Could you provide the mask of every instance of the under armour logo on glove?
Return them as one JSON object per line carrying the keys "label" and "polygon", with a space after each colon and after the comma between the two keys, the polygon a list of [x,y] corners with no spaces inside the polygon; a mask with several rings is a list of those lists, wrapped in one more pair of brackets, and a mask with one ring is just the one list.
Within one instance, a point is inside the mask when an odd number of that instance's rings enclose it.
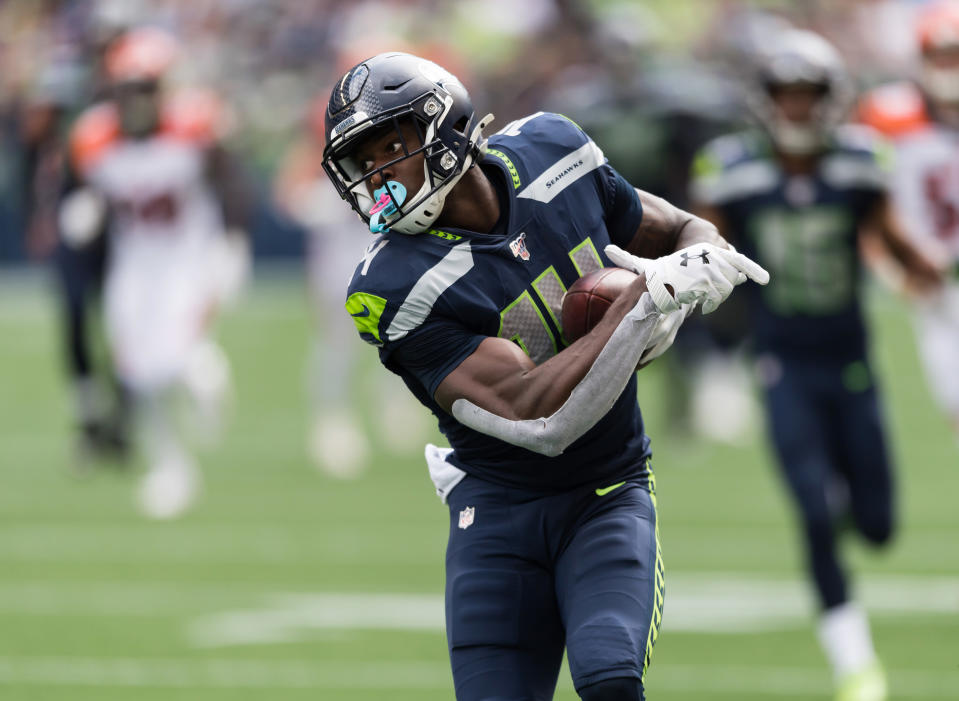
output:
{"label": "under armour logo on glove", "polygon": [[702,252],[698,255],[690,256],[687,252],[683,251],[681,256],[682,260],[680,263],[680,266],[687,267],[688,261],[692,259],[700,258],[705,266],[709,264],[708,253],[706,250],[702,250]]}
{"label": "under armour logo on glove", "polygon": [[[645,273],[647,288],[658,310],[663,313],[670,313],[680,308],[680,304],[701,304],[704,315],[714,311],[729,295],[735,286],[750,278],[762,285],[769,281],[769,274],[758,264],[731,248],[724,248],[705,242],[656,259],[648,259],[637,257],[613,245],[606,246],[605,251],[614,264],[637,273]],[[703,263],[700,267],[689,266],[689,260],[700,259]],[[666,287],[673,288],[673,295]]]}

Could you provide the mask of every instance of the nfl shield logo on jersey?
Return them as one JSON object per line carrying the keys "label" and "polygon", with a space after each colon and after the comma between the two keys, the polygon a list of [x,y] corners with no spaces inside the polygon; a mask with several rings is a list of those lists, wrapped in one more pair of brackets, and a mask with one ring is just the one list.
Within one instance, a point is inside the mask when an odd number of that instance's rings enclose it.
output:
{"label": "nfl shield logo on jersey", "polygon": [[475,507],[467,507],[460,511],[459,518],[459,529],[465,529],[472,525],[474,521]]}
{"label": "nfl shield logo on jersey", "polygon": [[518,237],[509,243],[509,246],[514,256],[523,260],[526,261],[530,260],[530,255],[525,242],[526,232],[521,232]]}

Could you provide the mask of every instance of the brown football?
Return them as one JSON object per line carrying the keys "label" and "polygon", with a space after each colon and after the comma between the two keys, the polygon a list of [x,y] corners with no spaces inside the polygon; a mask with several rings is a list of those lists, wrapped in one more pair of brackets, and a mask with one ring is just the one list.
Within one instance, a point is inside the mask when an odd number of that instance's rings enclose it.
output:
{"label": "brown football", "polygon": [[575,281],[567,291],[563,299],[561,315],[564,339],[569,344],[588,333],[599,321],[612,303],[638,276],[629,270],[613,267],[599,269],[587,274]]}

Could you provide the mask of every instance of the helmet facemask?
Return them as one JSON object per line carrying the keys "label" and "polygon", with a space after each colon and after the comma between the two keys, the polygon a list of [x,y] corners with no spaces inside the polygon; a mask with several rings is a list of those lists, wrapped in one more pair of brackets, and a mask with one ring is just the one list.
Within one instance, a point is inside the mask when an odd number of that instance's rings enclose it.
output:
{"label": "helmet facemask", "polygon": [[[778,150],[786,154],[802,156],[817,153],[825,147],[833,130],[841,123],[853,98],[853,92],[838,52],[821,37],[811,32],[790,29],[783,32],[761,61],[755,87],[748,95],[750,107],[756,118],[769,134]],[[818,96],[807,120],[790,119],[783,112],[775,97],[778,92],[806,90],[816,92]]]}
{"label": "helmet facemask", "polygon": [[948,105],[959,105],[959,44],[951,44],[946,46],[928,48],[923,54],[920,76],[920,83],[924,91],[935,101]]}
{"label": "helmet facemask", "polygon": [[959,2],[942,1],[944,2],[931,2],[919,13],[916,29],[917,44],[920,51],[919,82],[924,92],[940,107],[946,107],[952,113],[959,104]]}
{"label": "helmet facemask", "polygon": [[126,135],[133,138],[143,138],[153,133],[158,128],[160,120],[159,82],[151,80],[128,81],[114,85],[112,91],[118,112],[121,131]]}
{"label": "helmet facemask", "polygon": [[[829,85],[800,83],[780,85],[772,85],[765,87],[768,98],[768,116],[765,121],[765,125],[778,149],[787,154],[796,155],[807,155],[815,153],[823,147],[828,137],[829,132],[834,123],[830,110]],[[806,89],[819,95],[810,111],[808,119],[792,119],[784,113],[777,100],[777,94],[790,90]]]}
{"label": "helmet facemask", "polygon": [[[446,124],[453,106],[453,98],[439,90],[427,93],[410,103],[370,117],[358,119],[339,134],[335,134],[324,155],[324,167],[341,195],[365,222],[370,223],[372,209],[377,205],[370,194],[370,180],[379,174],[380,183],[387,184],[386,173],[399,162],[423,154],[423,184],[401,202],[394,194],[394,188],[384,188],[392,203],[381,219],[384,229],[415,235],[429,228],[442,211],[447,195],[473,163],[482,146],[482,129],[490,118],[476,124],[475,117],[461,117],[458,124]],[[366,173],[354,157],[358,147],[369,139],[382,138],[384,132],[395,135],[402,148],[398,157]],[[416,138],[415,144],[404,135],[403,125],[412,125]]]}

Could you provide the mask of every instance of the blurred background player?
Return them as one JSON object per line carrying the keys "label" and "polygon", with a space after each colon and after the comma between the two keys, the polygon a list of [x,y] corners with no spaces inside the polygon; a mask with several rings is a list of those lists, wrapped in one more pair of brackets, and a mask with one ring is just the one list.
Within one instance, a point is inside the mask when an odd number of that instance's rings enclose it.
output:
{"label": "blurred background player", "polygon": [[[702,61],[691,53],[662,51],[659,44],[669,33],[647,6],[637,3],[610,5],[585,22],[588,31],[576,28],[579,51],[565,60],[572,61],[549,81],[550,90],[542,99],[548,109],[568,115],[602,146],[612,166],[636,187],[663,198],[681,208],[688,208],[689,172],[694,155],[709,139],[743,125],[742,88],[717,61]],[[718,442],[741,444],[756,424],[756,402],[740,347],[745,325],[745,296],[733,296],[711,315],[692,315],[684,324],[673,351],[662,359],[661,367],[669,371],[672,391],[662,397],[670,431],[687,438],[690,430]],[[717,402],[728,408],[725,412],[714,411]],[[732,34],[732,28],[725,26],[719,34]]]}
{"label": "blurred background player", "polygon": [[[893,199],[907,234],[945,269],[951,267],[951,279],[933,294],[918,294],[920,290],[910,289],[916,312],[914,317],[919,351],[933,395],[950,420],[959,440],[959,375],[956,371],[956,360],[959,355],[959,2],[936,2],[923,9],[918,18],[916,37],[920,54],[918,80],[884,85],[867,94],[860,105],[860,118],[885,133],[894,141],[896,158],[891,185]],[[885,256],[881,249],[873,252],[879,260]]]}
{"label": "blurred background player", "polygon": [[62,328],[61,338],[70,385],[73,419],[78,433],[74,466],[87,469],[95,460],[126,458],[128,445],[125,392],[112,373],[102,347],[95,310],[101,291],[106,262],[106,245],[103,237],[95,236],[84,242],[71,240],[60,224],[61,205],[79,185],[76,173],[67,155],[67,134],[89,91],[96,91],[97,74],[97,46],[84,51],[62,51],[43,68],[23,105],[20,116],[20,136],[25,147],[20,173],[26,250],[32,258],[52,257],[56,274]]}
{"label": "blurred background player", "polygon": [[370,439],[356,405],[363,375],[356,362],[358,354],[342,340],[353,334],[353,322],[341,312],[349,274],[371,241],[367,229],[352,212],[341,206],[339,196],[322,170],[322,151],[325,139],[323,122],[328,98],[324,95],[315,101],[300,137],[292,144],[280,166],[274,186],[274,196],[280,208],[307,231],[307,266],[310,296],[315,314],[316,328],[308,371],[311,414],[307,440],[309,454],[315,466],[326,474],[344,478],[358,477],[367,467],[370,454]]}
{"label": "blurred background player", "polygon": [[[315,100],[300,136],[292,143],[279,167],[274,186],[274,197],[280,209],[307,232],[307,267],[310,295],[316,326],[308,368],[308,387],[311,413],[307,437],[307,448],[314,465],[326,475],[347,479],[358,477],[368,468],[372,450],[381,448],[403,455],[418,449],[429,435],[428,415],[409,396],[396,377],[378,378],[375,387],[362,366],[362,356],[342,340],[354,335],[354,323],[342,310],[350,274],[373,240],[368,228],[349,210],[341,205],[339,195],[321,168],[328,92]],[[382,418],[375,434],[369,429],[361,407],[376,403]],[[340,61],[344,71],[354,63]],[[357,62],[366,57],[350,54]]]}
{"label": "blurred background player", "polygon": [[70,141],[71,157],[85,187],[75,191],[60,207],[64,236],[78,243],[91,240],[106,223],[108,253],[104,287],[104,324],[116,375],[132,398],[149,467],[139,491],[140,506],[149,517],[174,517],[190,505],[198,489],[198,476],[175,412],[179,396],[186,395],[196,413],[191,424],[207,437],[214,437],[230,384],[228,361],[209,335],[217,308],[236,294],[248,265],[246,242],[242,233],[249,200],[241,174],[219,142],[225,123],[224,107],[213,94],[200,91],[167,92],[162,85],[178,57],[179,46],[171,36],[157,29],[145,27],[130,30],[112,41],[104,58],[110,99],[90,108],[76,123]]}
{"label": "blurred background player", "polygon": [[769,428],[778,461],[801,515],[810,569],[821,607],[820,640],[833,669],[840,701],[868,701],[886,698],[886,682],[873,647],[865,612],[852,597],[836,543],[841,522],[848,516],[858,533],[875,546],[887,544],[894,531],[894,486],[879,397],[867,349],[867,334],[858,290],[860,275],[858,247],[861,237],[878,237],[908,276],[925,288],[937,283],[939,271],[908,243],[891,213],[879,140],[870,129],[840,125],[853,95],[838,52],[816,33],[787,29],[770,42],[771,49],[761,58],[751,103],[764,130],[730,135],[711,142],[697,159],[692,189],[700,214],[713,221],[740,249],[769,269],[772,283],[752,296],[752,321],[758,373],[764,387]]}

